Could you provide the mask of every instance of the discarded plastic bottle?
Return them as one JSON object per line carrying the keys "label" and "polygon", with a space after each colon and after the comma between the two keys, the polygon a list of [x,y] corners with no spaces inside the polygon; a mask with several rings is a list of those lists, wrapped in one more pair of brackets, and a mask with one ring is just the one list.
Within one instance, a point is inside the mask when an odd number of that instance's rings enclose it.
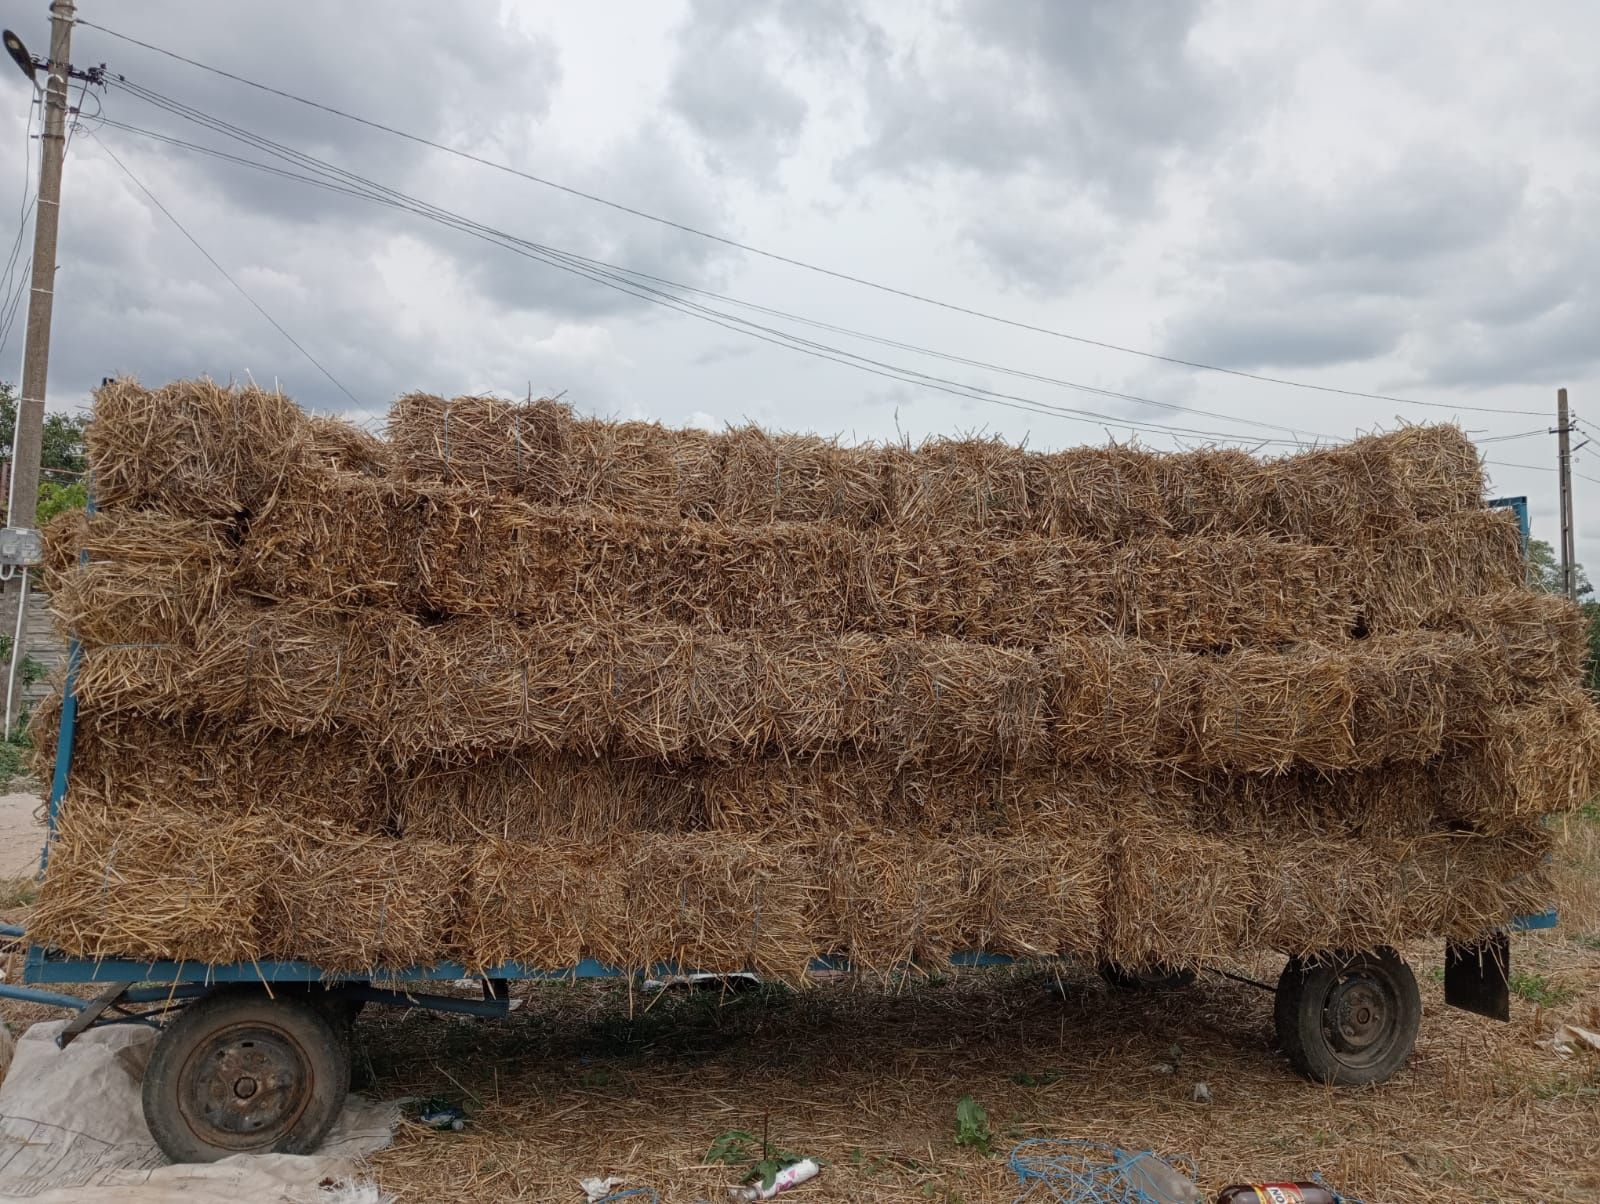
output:
{"label": "discarded plastic bottle", "polygon": [[1339,1204],[1338,1198],[1324,1185],[1306,1182],[1233,1185],[1223,1188],[1216,1199],[1216,1204]]}

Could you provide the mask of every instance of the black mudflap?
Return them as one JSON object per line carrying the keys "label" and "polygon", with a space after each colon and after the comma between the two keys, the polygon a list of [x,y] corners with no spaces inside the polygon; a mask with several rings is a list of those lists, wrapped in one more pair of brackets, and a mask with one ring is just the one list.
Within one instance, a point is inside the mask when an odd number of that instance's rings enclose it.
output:
{"label": "black mudflap", "polygon": [[1444,978],[1445,1000],[1448,1005],[1501,1021],[1509,1021],[1509,936],[1502,932],[1484,941],[1469,945],[1447,942]]}

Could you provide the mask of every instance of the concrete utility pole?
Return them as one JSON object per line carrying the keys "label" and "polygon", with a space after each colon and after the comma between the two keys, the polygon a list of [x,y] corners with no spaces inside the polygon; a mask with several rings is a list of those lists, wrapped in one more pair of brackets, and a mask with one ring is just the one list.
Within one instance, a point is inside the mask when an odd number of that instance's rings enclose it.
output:
{"label": "concrete utility pole", "polygon": [[1577,601],[1574,525],[1572,503],[1570,429],[1567,390],[1560,387],[1557,396],[1558,471],[1560,494],[1561,546],[1560,552],[1563,590],[1570,600]]}
{"label": "concrete utility pole", "polygon": [[15,528],[35,527],[55,275],[68,98],[71,32],[75,13],[74,0],[53,0],[50,6],[51,38],[41,153],[41,173],[35,217],[35,231],[22,379],[12,450],[13,469],[8,500],[8,525]]}
{"label": "concrete utility pole", "polygon": [[[35,532],[55,277],[62,174],[66,140],[71,33],[75,15],[74,0],[53,0],[50,6],[51,32],[48,79],[45,91],[40,180],[35,211],[35,230],[21,387],[13,436],[7,524],[0,552],[0,578],[5,588],[3,615],[14,620],[11,653],[6,668],[3,735],[10,736],[16,713],[16,679],[24,657],[30,565],[37,563],[39,551]],[[31,78],[33,69],[23,48],[8,33],[6,49]]]}

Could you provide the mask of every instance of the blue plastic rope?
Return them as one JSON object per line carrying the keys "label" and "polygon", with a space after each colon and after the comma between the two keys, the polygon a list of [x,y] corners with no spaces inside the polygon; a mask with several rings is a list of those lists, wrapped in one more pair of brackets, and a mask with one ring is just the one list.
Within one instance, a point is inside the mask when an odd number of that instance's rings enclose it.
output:
{"label": "blue plastic rope", "polygon": [[641,1186],[621,1190],[611,1193],[598,1200],[594,1204],[612,1204],[616,1201],[638,1197],[647,1198],[650,1204],[659,1204],[659,1195],[655,1189],[647,1186]]}
{"label": "blue plastic rope", "polygon": [[1358,1198],[1344,1195],[1325,1181],[1319,1172],[1313,1172],[1312,1181],[1328,1190],[1337,1204],[1365,1204]]}
{"label": "blue plastic rope", "polygon": [[1128,1174],[1141,1163],[1156,1162],[1195,1180],[1198,1170],[1193,1160],[1185,1156],[1169,1162],[1149,1150],[1130,1152],[1106,1143],[1085,1140],[1040,1138],[1023,1141],[1012,1150],[1008,1162],[1022,1189],[1015,1203],[1051,1200],[1064,1204],[1167,1204],[1147,1193]]}

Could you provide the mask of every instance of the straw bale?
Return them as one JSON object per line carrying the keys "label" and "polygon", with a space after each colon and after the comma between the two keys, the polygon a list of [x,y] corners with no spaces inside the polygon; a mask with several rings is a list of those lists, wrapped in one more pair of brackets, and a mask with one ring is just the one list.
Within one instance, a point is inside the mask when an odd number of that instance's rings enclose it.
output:
{"label": "straw bale", "polygon": [[347,473],[373,477],[386,477],[394,467],[393,449],[387,441],[350,421],[331,416],[306,415],[305,426],[306,448],[310,462],[338,473]]}
{"label": "straw bale", "polygon": [[1436,826],[1439,811],[1438,764],[1430,762],[1415,764],[1392,764],[1364,770],[1328,772],[1299,769],[1281,773],[1210,773],[1196,780],[1187,798],[1194,826],[1204,834],[1227,836],[1270,829],[1299,838],[1318,836],[1364,839],[1415,836]]}
{"label": "straw bale", "polygon": [[1405,846],[1377,839],[1350,840],[1306,838],[1257,827],[1245,837],[1255,853],[1252,868],[1254,907],[1252,945],[1306,957],[1327,951],[1370,949],[1416,935],[1404,918],[1399,879]]}
{"label": "straw bale", "polygon": [[1549,841],[1537,828],[1526,827],[1499,834],[1436,831],[1408,838],[1346,839],[1304,836],[1266,825],[1215,837],[1136,815],[1113,835],[1112,879],[1106,910],[1106,958],[1125,967],[1193,966],[1247,949],[1267,948],[1302,955],[1337,949],[1368,948],[1426,936],[1474,939],[1503,925],[1512,915],[1545,907],[1550,894],[1541,861]]}
{"label": "straw bale", "polygon": [[572,422],[569,435],[570,479],[562,498],[564,504],[598,508],[614,513],[649,520],[678,519],[679,505],[674,444],[691,435],[687,432],[671,432],[652,422],[614,422],[586,419]]}
{"label": "straw bale", "polygon": [[1019,957],[1062,955],[1092,956],[1101,946],[1102,907],[1110,882],[1105,836],[1107,829],[1092,812],[1073,816],[1071,823],[1043,838],[1030,834],[999,837],[965,837],[953,843],[954,858],[975,867],[979,886],[974,904],[958,938],[959,948],[946,951],[981,950]]}
{"label": "straw bale", "polygon": [[598,616],[611,613],[606,591],[626,588],[626,573],[638,562],[618,542],[620,519],[586,510],[579,517],[570,512],[487,495],[476,489],[430,490],[426,505],[419,507],[412,571],[424,606],[442,615],[500,617],[522,616],[551,620],[592,608]]}
{"label": "straw bale", "polygon": [[414,610],[423,605],[416,577],[417,547],[428,506],[425,498],[382,477],[345,474],[304,475],[249,520],[240,554],[241,586],[266,600],[330,602],[344,607],[385,606]]}
{"label": "straw bale", "polygon": [[662,963],[717,972],[752,970],[762,975],[799,983],[816,949],[816,912],[826,896],[805,847],[767,842],[758,837],[643,834],[614,844],[601,874],[601,886],[593,902],[588,940],[594,955],[609,964],[642,968]]}
{"label": "straw bale", "polygon": [[44,574],[47,582],[52,582],[60,575],[78,563],[88,527],[90,517],[84,509],[76,508],[58,513],[46,522],[41,529],[44,547]]}
{"label": "straw bale", "polygon": [[740,522],[727,507],[727,450],[730,440],[714,432],[688,427],[669,441],[676,501],[675,514],[685,520],[714,523]]}
{"label": "straw bale", "polygon": [[1431,612],[1424,620],[1423,629],[1459,633],[1472,640],[1486,680],[1500,702],[1526,701],[1542,696],[1552,689],[1580,683],[1587,654],[1586,621],[1581,609],[1563,596],[1523,589],[1455,599]]}
{"label": "straw bale", "polygon": [[1480,506],[1485,483],[1476,450],[1462,431],[1452,425],[1404,427],[1389,434],[1363,437],[1338,446],[1267,462],[1268,471],[1257,478],[1259,492],[1254,509],[1265,528],[1280,534],[1313,536],[1334,543],[1352,543],[1364,533],[1416,519],[1429,519]]}
{"label": "straw bale", "polygon": [[1111,444],[1103,448],[1078,448],[1029,455],[1023,469],[1028,479],[1032,531],[1058,535],[1077,535],[1099,539],[1113,539],[1165,532],[1165,509],[1158,478],[1158,459],[1148,453],[1123,445]]}
{"label": "straw bale", "polygon": [[[753,426],[734,427],[715,436],[721,454],[714,459],[703,449],[695,460],[701,475],[680,485],[680,514],[706,516],[721,522],[742,524],[838,522],[866,530],[889,522],[894,509],[890,465],[900,458],[901,449],[843,448],[834,440],[811,435],[772,434]],[[691,439],[698,448],[704,443],[700,433],[667,432],[672,440]],[[691,485],[705,490],[704,501],[691,490]],[[705,470],[715,463],[716,477],[706,477]]]}
{"label": "straw bale", "polygon": [[1052,705],[1056,757],[1069,761],[1093,756],[1132,769],[1164,764],[1182,752],[1192,728],[1197,696],[1195,687],[1203,668],[1202,658],[1186,653],[1168,654],[1138,642],[1116,639],[1064,641],[1044,655],[1055,690]]}
{"label": "straw bale", "polygon": [[913,961],[943,966],[952,951],[962,948],[967,916],[982,905],[978,868],[957,855],[950,844],[894,834],[860,834],[834,837],[824,842],[819,877],[829,903],[819,936],[828,951],[844,954],[861,969],[887,971]]}
{"label": "straw bale", "polygon": [[[1433,637],[1425,635],[1376,637],[1359,643],[1359,654],[1350,658],[1349,677],[1353,692],[1349,721],[1354,755],[1361,765],[1425,761],[1442,750],[1447,735],[1458,735],[1481,726],[1492,687],[1492,672],[1475,656],[1475,649],[1465,640],[1449,636]],[[1307,756],[1301,759],[1332,767],[1333,759]]]}
{"label": "straw bale", "polygon": [[1012,774],[985,767],[899,765],[887,758],[831,756],[796,763],[765,762],[705,771],[700,783],[708,828],[726,831],[773,831],[789,834],[861,830],[914,832],[922,835],[997,834],[1015,832],[1056,809],[1073,807],[1109,788],[1097,776],[1048,768]]}
{"label": "straw bale", "polygon": [[58,517],[45,533],[52,611],[62,631],[94,643],[187,641],[233,585],[236,551],[231,537],[232,523],[179,517],[156,511],[97,512],[91,516],[79,511]]}
{"label": "straw bale", "polygon": [[1243,949],[1257,948],[1254,920],[1257,902],[1252,879],[1261,850],[1233,837],[1208,836],[1179,824],[1166,823],[1132,810],[1108,834],[1110,884],[1104,899],[1102,923],[1103,951],[1106,961],[1134,970],[1156,966],[1193,967]]}
{"label": "straw bale", "polygon": [[1313,647],[1292,658],[1247,648],[1197,662],[1191,735],[1195,759],[1202,764],[1248,771],[1281,771],[1299,762],[1326,768],[1347,768],[1358,760],[1353,718],[1357,692],[1352,676],[1354,658],[1337,651]]}
{"label": "straw bale", "polygon": [[442,757],[414,765],[392,775],[391,795],[397,832],[403,837],[462,842],[493,838],[520,841],[564,841],[597,842],[621,831],[690,831],[704,826],[704,785],[700,774],[636,760],[509,754],[464,761]]}
{"label": "straw bale", "polygon": [[[305,738],[275,734],[244,734],[232,725],[178,721],[163,722],[137,715],[106,713],[90,707],[81,710],[66,799],[74,806],[87,802],[128,812],[178,799],[192,812],[209,811],[222,816],[269,814],[330,821],[377,832],[389,824],[388,781],[383,767],[364,743],[344,732]],[[37,761],[42,781],[53,773],[54,738],[42,745]],[[41,719],[52,735],[59,718],[52,712]]]}
{"label": "straw bale", "polygon": [[187,636],[232,585],[235,558],[234,525],[220,520],[188,519],[157,511],[84,512],[66,511],[45,527],[45,558],[53,612],[63,630],[87,639],[111,642],[174,640]]}
{"label": "straw bale", "polygon": [[202,710],[198,699],[192,697],[187,685],[194,672],[195,660],[192,652],[172,643],[110,644],[82,648],[74,689],[81,708],[92,708],[108,712],[137,711],[153,718],[176,719]]}
{"label": "straw bale", "polygon": [[1254,503],[1262,488],[1261,477],[1270,470],[1251,454],[1237,449],[1205,448],[1160,458],[1154,462],[1155,488],[1163,503],[1163,526],[1174,533],[1219,534],[1249,529],[1255,520]]}
{"label": "straw bale", "polygon": [[183,685],[189,704],[209,716],[242,718],[248,728],[302,734],[339,728],[368,729],[395,703],[394,687],[400,674],[400,655],[417,643],[418,624],[383,612],[337,612],[316,606],[239,607],[210,623],[195,650],[192,667]]}
{"label": "straw bale", "polygon": [[49,543],[56,546],[50,553],[68,566],[77,564],[84,557],[90,561],[170,567],[177,566],[228,564],[237,549],[237,527],[232,520],[197,518],[156,510],[97,511],[92,515],[80,510],[59,516],[61,524],[52,523],[46,534]]}
{"label": "straw bale", "polygon": [[[368,717],[367,725],[387,738],[397,758],[405,760],[448,749],[462,755],[528,745],[555,751],[572,746],[597,754],[605,742],[586,743],[589,732],[604,735],[599,707],[603,683],[579,674],[558,632],[523,628],[501,620],[475,620],[408,629],[409,640],[398,650],[405,658],[389,682],[390,702],[381,717]],[[587,730],[576,726],[585,717],[590,721]]]}
{"label": "straw bale", "polygon": [[260,508],[283,487],[291,472],[305,461],[306,417],[288,398],[253,386],[224,387],[205,379],[176,382],[152,391],[128,379],[118,379],[95,391],[93,417],[85,432],[86,455],[92,470],[97,501],[105,508],[157,506],[191,518],[228,518]]}
{"label": "straw bale", "polygon": [[[372,724],[394,704],[394,689],[403,679],[398,652],[416,645],[418,624],[385,612],[339,612],[316,606],[259,607],[232,602],[197,629],[192,649],[168,643],[109,644],[84,648],[76,685],[81,704],[110,711],[133,710],[164,719],[205,716],[242,722],[248,729],[299,734]],[[381,725],[373,735],[374,742],[384,734]]]}
{"label": "straw bale", "polygon": [[[1335,548],[1279,540],[1220,534],[1191,536],[1180,539],[1146,538],[1119,545],[1111,559],[1110,602],[1101,623],[1111,630],[1150,641],[1201,650],[1252,644],[1269,647],[1288,642],[1342,640],[1355,618],[1349,596],[1344,559]],[[1070,610],[1070,594],[1062,599],[1062,610]]]}
{"label": "straw bale", "polygon": [[482,972],[509,962],[551,969],[568,968],[593,952],[593,939],[604,911],[601,893],[612,851],[606,844],[591,840],[543,838],[538,843],[488,836],[472,846],[460,918],[461,941],[470,970]]}
{"label": "straw bale", "polygon": [[887,462],[893,510],[889,525],[902,529],[1001,536],[1017,534],[1034,529],[1027,470],[1028,452],[997,438],[930,439],[908,454],[895,455],[879,452]]}
{"label": "straw bale", "polygon": [[993,648],[954,640],[928,639],[885,641],[882,658],[890,690],[877,707],[873,746],[905,762],[983,763],[1018,764],[1034,762],[1049,755],[1046,667],[1027,651]]}
{"label": "straw bale", "polygon": [[1472,941],[1503,927],[1515,916],[1545,910],[1555,896],[1549,872],[1550,835],[1534,824],[1495,835],[1460,832],[1441,832],[1412,842],[1398,861],[1399,881],[1391,896],[1397,913],[1395,926],[1398,933]]}
{"label": "straw bale", "polygon": [[391,409],[387,430],[395,468],[404,480],[439,481],[520,495],[552,503],[567,495],[570,470],[568,448],[572,418],[569,407],[543,399],[520,405],[486,397],[461,397],[451,400],[413,392],[398,399]]}
{"label": "straw bale", "polygon": [[223,562],[180,564],[92,561],[71,567],[53,577],[50,596],[51,612],[59,631],[96,646],[132,642],[180,644],[190,642],[220,605],[232,572]]}
{"label": "straw bale", "polygon": [[1350,445],[1370,463],[1378,461],[1398,478],[1401,495],[1409,501],[1408,510],[1422,520],[1480,507],[1487,485],[1478,451],[1462,430],[1454,425],[1405,425],[1391,434],[1358,438]]}
{"label": "straw bale", "polygon": [[1582,688],[1571,686],[1551,692],[1537,702],[1492,708],[1486,712],[1487,726],[1480,737],[1455,743],[1437,772],[1439,814],[1475,823],[1574,811],[1600,795],[1600,709]]}
{"label": "straw bale", "polygon": [[262,890],[258,925],[267,957],[307,960],[330,972],[429,965],[458,956],[461,913],[471,853],[464,847],[419,840],[399,841],[334,825],[283,821],[275,872]]}
{"label": "straw bale", "polygon": [[171,805],[130,813],[120,808],[74,804],[65,809],[57,838],[50,843],[46,875],[28,921],[30,938],[76,956],[191,959],[208,962],[248,961],[264,955],[257,923],[261,898],[280,861],[281,820],[259,815],[218,824],[215,816]]}
{"label": "straw bale", "polygon": [[1260,864],[1259,943],[1286,953],[1305,955],[1336,949],[1363,949],[1424,936],[1474,939],[1502,926],[1515,914],[1539,909],[1549,904],[1548,884],[1538,867],[1540,853],[1548,844],[1536,830],[1527,829],[1495,837],[1463,832],[1435,832],[1404,841],[1276,841],[1263,831],[1255,839],[1270,850]]}
{"label": "straw bale", "polygon": [[1519,525],[1509,509],[1478,507],[1412,524],[1377,538],[1364,539],[1353,547],[1346,570],[1355,578],[1355,592],[1362,623],[1374,633],[1389,633],[1416,628],[1443,605],[1455,600],[1517,589],[1523,585],[1526,570]]}
{"label": "straw bale", "polygon": [[827,950],[845,954],[857,968],[886,972],[913,960],[936,967],[944,965],[953,953],[979,949],[1018,956],[1092,951],[1099,944],[1100,908],[1107,882],[1103,824],[1087,818],[1070,834],[932,839],[888,833],[865,833],[830,838],[821,845],[819,875],[826,884],[827,907],[820,934]]}

